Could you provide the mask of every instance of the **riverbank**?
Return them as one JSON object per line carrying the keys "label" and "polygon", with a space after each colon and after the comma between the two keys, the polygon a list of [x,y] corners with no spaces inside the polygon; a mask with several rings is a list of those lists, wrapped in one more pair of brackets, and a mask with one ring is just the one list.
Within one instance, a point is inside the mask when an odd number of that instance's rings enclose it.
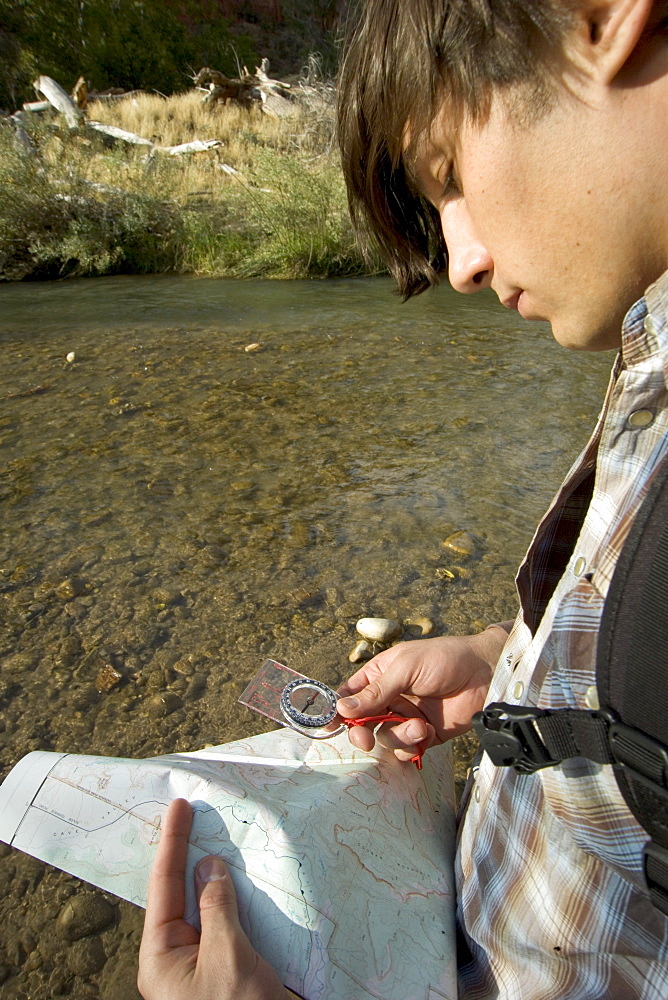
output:
{"label": "riverbank", "polygon": [[[0,779],[30,750],[142,758],[240,739],[271,727],[236,701],[268,655],[335,687],[356,668],[348,661],[359,617],[429,618],[435,635],[468,633],[515,614],[514,572],[536,523],[595,417],[610,362],[604,353],[564,352],[544,328],[528,328],[488,292],[462,297],[446,286],[400,305],[389,279],[297,283],[124,276],[109,279],[8,285],[0,289],[3,366],[0,376],[0,486],[4,523],[0,561]],[[143,915],[139,909],[0,843],[0,995],[3,1000],[140,1000],[134,983]],[[461,528],[472,534],[476,548],[469,556],[442,544]],[[456,751],[460,786],[472,751],[464,741]],[[526,364],[527,338],[537,339],[532,363]]]}
{"label": "riverbank", "polygon": [[87,117],[131,131],[164,147],[198,140],[221,140],[217,147],[181,156],[156,154],[150,147],[117,142],[36,118],[26,124],[23,142],[6,122],[0,129],[0,280],[9,281],[77,276],[168,272],[214,276],[292,278],[340,276],[374,272],[374,266],[365,263],[350,226],[334,134],[334,113],[325,87],[319,100],[301,101],[289,117],[278,118],[232,106],[204,107],[197,91],[165,98],[147,94],[114,103],[91,104]]}

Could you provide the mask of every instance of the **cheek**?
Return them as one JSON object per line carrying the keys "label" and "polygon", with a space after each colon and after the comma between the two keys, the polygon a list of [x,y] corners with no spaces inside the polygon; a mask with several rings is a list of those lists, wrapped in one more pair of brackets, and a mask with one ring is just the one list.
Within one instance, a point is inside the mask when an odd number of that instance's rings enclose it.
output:
{"label": "cheek", "polygon": [[562,256],[565,240],[572,242],[573,230],[572,199],[567,189],[560,185],[560,178],[548,172],[531,173],[525,160],[518,157],[509,167],[479,170],[466,191],[466,202],[477,233],[493,257],[501,251],[505,255],[512,252],[552,259]]}
{"label": "cheek", "polygon": [[478,232],[483,239],[496,239],[497,234],[511,233],[516,225],[523,226],[533,210],[534,193],[528,183],[523,165],[507,153],[502,157],[492,149],[486,159],[479,155],[476,163],[464,175],[464,191],[467,206]]}

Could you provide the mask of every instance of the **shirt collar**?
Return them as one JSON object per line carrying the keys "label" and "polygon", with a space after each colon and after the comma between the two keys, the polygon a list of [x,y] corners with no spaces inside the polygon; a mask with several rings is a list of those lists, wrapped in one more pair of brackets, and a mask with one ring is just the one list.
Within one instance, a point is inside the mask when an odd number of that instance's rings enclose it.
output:
{"label": "shirt collar", "polygon": [[632,367],[644,362],[659,362],[663,369],[665,379],[668,385],[668,270],[647,289],[644,296],[635,303],[626,314],[622,328],[622,356],[626,367]]}

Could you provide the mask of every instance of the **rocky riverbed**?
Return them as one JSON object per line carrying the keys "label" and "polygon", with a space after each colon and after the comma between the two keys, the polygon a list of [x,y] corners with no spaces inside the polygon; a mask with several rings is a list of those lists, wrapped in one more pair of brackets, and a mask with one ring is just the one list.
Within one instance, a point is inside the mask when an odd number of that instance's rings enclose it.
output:
{"label": "rocky riverbed", "polygon": [[[401,309],[384,282],[348,282],[288,288],[266,283],[105,279],[101,282],[2,289],[0,438],[3,533],[0,567],[0,777],[33,749],[141,757],[228,742],[267,729],[271,725],[236,701],[267,655],[335,687],[357,667],[349,661],[360,617],[382,617],[403,623],[404,637],[418,637],[428,619],[431,635],[464,633],[515,615],[513,570],[531,534],[532,526],[587,432],[600,401],[609,358],[586,359],[578,367],[541,331],[536,363],[526,364],[528,330],[483,297],[479,311],[460,312],[448,293]],[[51,1000],[56,997],[133,1000],[142,911],[0,844],[0,995],[9,1000]],[[473,743],[463,740],[457,750],[459,781],[463,778]]]}

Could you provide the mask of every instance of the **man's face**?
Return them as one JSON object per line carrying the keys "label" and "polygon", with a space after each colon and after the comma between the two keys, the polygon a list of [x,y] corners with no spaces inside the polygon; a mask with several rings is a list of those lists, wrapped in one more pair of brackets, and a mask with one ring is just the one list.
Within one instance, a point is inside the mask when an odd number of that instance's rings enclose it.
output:
{"label": "man's face", "polygon": [[446,115],[434,123],[431,137],[418,158],[417,175],[422,192],[438,209],[449,256],[449,279],[454,288],[466,293],[490,286],[505,306],[516,309],[525,319],[548,320],[558,343],[574,349],[599,350],[618,347],[622,320],[627,309],[668,266],[666,250],[666,220],[651,193],[651,171],[641,155],[652,157],[647,148],[647,122],[638,121],[619,97],[600,88],[590,88],[582,95],[560,90],[552,107],[534,121],[521,121],[510,100],[494,98],[485,124],[466,124],[453,132]]}

